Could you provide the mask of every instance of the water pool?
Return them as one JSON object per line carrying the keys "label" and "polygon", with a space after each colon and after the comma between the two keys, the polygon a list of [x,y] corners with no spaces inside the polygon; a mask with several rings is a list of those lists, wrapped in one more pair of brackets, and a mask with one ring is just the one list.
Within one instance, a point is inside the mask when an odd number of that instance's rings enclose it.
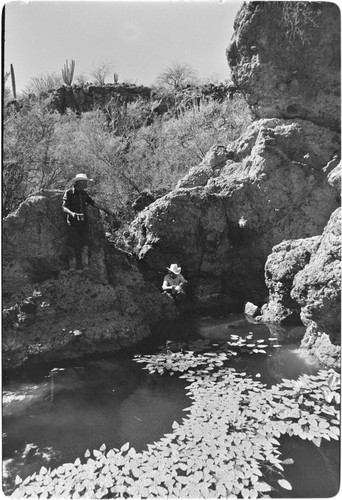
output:
{"label": "water pool", "polygon": [[[86,362],[79,366],[58,366],[37,370],[33,372],[10,377],[4,385],[3,412],[3,445],[4,491],[9,493],[13,488],[13,481],[17,473],[23,478],[44,466],[54,467],[66,462],[72,462],[78,457],[82,457],[87,449],[99,449],[102,444],[118,448],[128,441],[138,452],[170,431],[173,420],[180,421],[186,415],[182,410],[190,405],[184,389],[187,383],[177,377],[151,375],[128,356],[120,359],[116,358]],[[178,342],[187,341],[201,343],[208,350],[232,338],[247,339],[245,344],[268,339],[269,349],[266,355],[251,355],[248,348],[231,361],[235,369],[260,377],[261,381],[269,385],[276,384],[284,378],[296,378],[303,373],[314,374],[321,368],[313,359],[303,356],[298,347],[304,331],[303,327],[283,328],[250,323],[242,316],[233,315],[227,318],[191,318],[190,322],[177,322],[170,324],[156,335],[151,345],[143,347],[145,351],[165,342],[169,338],[175,338]],[[325,443],[319,449],[311,443],[294,437],[282,439],[282,447],[285,455],[296,459],[296,467],[286,467],[286,472],[294,487],[287,497],[328,497],[336,494],[339,486],[339,448],[337,443]]]}

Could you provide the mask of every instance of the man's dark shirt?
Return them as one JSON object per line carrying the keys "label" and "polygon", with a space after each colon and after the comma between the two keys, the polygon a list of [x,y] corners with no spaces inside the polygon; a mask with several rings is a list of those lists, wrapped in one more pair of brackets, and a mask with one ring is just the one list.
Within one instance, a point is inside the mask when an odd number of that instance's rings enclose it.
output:
{"label": "man's dark shirt", "polygon": [[[94,205],[95,201],[89,196],[87,192],[83,190],[77,192],[74,186],[72,188],[66,191],[63,197],[63,201],[62,206],[67,208],[73,212],[84,214],[84,222],[87,223],[87,214],[86,205]],[[67,221],[68,225],[77,224],[77,220],[67,213]]]}

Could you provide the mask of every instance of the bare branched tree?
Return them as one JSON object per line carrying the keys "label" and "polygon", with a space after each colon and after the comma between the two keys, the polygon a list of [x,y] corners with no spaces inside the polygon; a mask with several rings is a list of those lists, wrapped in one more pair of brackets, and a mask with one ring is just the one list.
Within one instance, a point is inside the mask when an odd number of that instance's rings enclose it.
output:
{"label": "bare branched tree", "polygon": [[92,68],[90,72],[91,76],[95,79],[95,83],[96,83],[100,85],[104,85],[106,77],[112,73],[113,66],[112,63],[108,62],[102,62]]}
{"label": "bare branched tree", "polygon": [[197,80],[197,76],[196,71],[188,64],[174,63],[168,67],[157,77],[156,82],[158,84],[175,90],[180,89],[185,87],[189,84],[195,84]]}

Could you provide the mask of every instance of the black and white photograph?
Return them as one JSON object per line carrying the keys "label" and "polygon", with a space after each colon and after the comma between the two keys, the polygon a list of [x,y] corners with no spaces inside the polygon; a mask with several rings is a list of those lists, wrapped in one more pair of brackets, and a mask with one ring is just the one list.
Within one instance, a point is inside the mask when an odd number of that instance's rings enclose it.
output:
{"label": "black and white photograph", "polygon": [[1,363],[2,397],[1,498],[30,499],[308,499],[337,498],[340,492],[341,296],[341,16],[338,1],[138,0],[17,0],[2,3],[2,185],[1,276],[2,296]]}

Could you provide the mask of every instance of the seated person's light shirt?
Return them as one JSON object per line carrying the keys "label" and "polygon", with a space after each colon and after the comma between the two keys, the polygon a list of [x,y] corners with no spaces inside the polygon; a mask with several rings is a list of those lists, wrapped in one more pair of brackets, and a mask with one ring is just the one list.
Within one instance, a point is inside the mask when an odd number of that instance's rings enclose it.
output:
{"label": "seated person's light shirt", "polygon": [[168,286],[177,286],[181,284],[186,282],[185,278],[182,275],[182,274],[175,275],[175,277],[171,277],[170,273],[169,275],[168,273],[164,278],[163,285],[163,289],[165,285]]}

